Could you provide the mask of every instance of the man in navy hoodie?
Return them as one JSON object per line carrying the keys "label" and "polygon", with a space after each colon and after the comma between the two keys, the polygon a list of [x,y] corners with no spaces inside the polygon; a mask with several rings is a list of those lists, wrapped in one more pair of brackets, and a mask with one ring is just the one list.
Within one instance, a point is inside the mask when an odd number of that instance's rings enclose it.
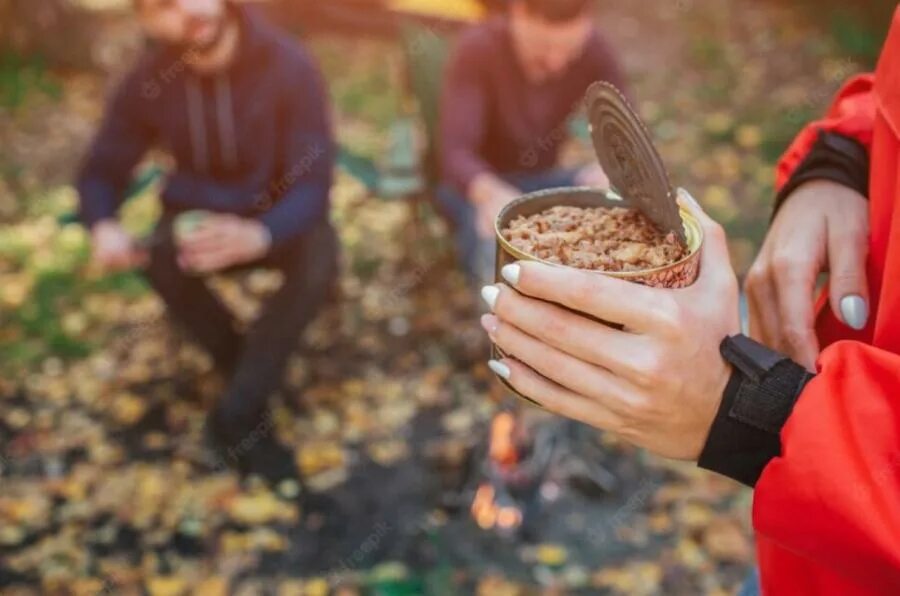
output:
{"label": "man in navy hoodie", "polygon": [[[109,270],[142,266],[150,283],[164,301],[172,318],[210,353],[229,385],[207,423],[209,434],[227,462],[244,472],[260,473],[274,483],[297,475],[291,452],[274,440],[267,407],[268,397],[280,386],[288,357],[306,327],[326,300],[336,279],[338,242],[329,221],[329,195],[335,154],[324,84],[312,59],[292,38],[261,21],[250,9],[235,6],[225,0],[135,0],[136,13],[151,44],[114,93],[78,181],[82,219],[91,230],[94,258]],[[137,164],[149,149],[163,149],[175,163],[162,194],[163,215],[146,251],[120,226],[116,215]],[[261,315],[244,334],[236,331],[234,318],[203,282],[206,275],[245,266],[263,266],[281,270],[284,280],[280,289],[264,304]],[[174,224],[187,210],[206,213],[188,226]]]}

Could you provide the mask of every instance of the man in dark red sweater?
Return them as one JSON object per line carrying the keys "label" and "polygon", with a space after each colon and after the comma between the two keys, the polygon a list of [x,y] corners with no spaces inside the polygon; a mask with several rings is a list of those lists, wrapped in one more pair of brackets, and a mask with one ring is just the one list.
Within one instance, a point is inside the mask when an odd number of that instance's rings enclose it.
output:
{"label": "man in dark red sweater", "polygon": [[446,74],[441,109],[441,151],[444,184],[439,193],[438,204],[456,230],[459,253],[467,272],[475,281],[493,278],[493,221],[504,205],[524,192],[569,185],[606,186],[607,180],[599,166],[593,165],[574,170],[560,170],[557,165],[559,149],[568,136],[567,123],[591,82],[604,79],[623,89],[624,81],[613,53],[594,26],[593,0],[510,0],[507,14],[475,27],[463,34],[452,56]]}

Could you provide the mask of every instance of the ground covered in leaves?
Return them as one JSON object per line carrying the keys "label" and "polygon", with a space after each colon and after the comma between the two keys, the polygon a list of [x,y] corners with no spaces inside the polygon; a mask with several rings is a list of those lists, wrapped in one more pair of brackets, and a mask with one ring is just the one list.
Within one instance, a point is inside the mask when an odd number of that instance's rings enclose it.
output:
{"label": "ground covered in leaves", "polygon": [[[298,464],[309,480],[311,498],[299,502],[251,480],[242,482],[205,452],[202,431],[205,413],[220,387],[207,358],[169,327],[161,305],[136,275],[104,276],[90,265],[84,231],[65,220],[75,203],[70,174],[99,114],[105,79],[96,73],[37,73],[28,99],[0,110],[0,218],[0,419],[0,587],[5,593],[294,594],[722,594],[734,591],[752,564],[747,491],[691,467],[661,462],[603,436],[600,441],[621,484],[612,494],[587,496],[572,490],[543,492],[525,531],[513,537],[482,531],[468,514],[491,417],[499,406],[490,399],[492,380],[484,365],[488,349],[477,323],[478,306],[456,271],[443,227],[434,217],[416,225],[406,204],[375,199],[349,177],[341,174],[335,192],[335,219],[345,247],[340,297],[309,331],[290,368],[267,431],[295,447]],[[676,182],[691,189],[732,234],[735,263],[744,271],[767,221],[773,161],[798,126],[821,108],[838,83],[860,65],[791,9],[771,3],[657,0],[639,6],[605,3],[601,25],[622,51],[639,106],[652,127]],[[342,137],[375,156],[383,149],[380,119],[397,107],[389,78],[375,76],[390,48],[325,40],[316,45],[335,92]],[[249,320],[279,279],[259,270],[237,279],[217,279],[214,285],[240,316]],[[126,219],[136,232],[147,232],[157,209],[152,188],[128,206]]]}

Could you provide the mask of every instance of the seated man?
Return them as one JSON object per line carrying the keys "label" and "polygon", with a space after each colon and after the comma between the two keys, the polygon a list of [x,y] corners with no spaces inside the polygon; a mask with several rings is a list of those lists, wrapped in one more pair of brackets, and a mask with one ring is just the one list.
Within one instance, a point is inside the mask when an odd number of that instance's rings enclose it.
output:
{"label": "seated man", "polygon": [[463,34],[448,65],[441,107],[441,158],[445,184],[439,192],[438,205],[456,229],[458,249],[467,273],[475,282],[493,279],[493,223],[503,206],[522,193],[568,185],[606,186],[607,180],[599,166],[590,166],[574,171],[557,170],[558,151],[567,137],[567,120],[578,107],[590,83],[604,79],[623,89],[624,82],[613,54],[594,26],[593,0],[511,0],[507,14],[484,23]]}
{"label": "seated man", "polygon": [[[328,217],[334,151],[323,82],[310,56],[289,37],[260,21],[249,9],[238,8],[223,0],[136,0],[136,11],[144,31],[154,42],[116,90],[78,180],[82,219],[91,231],[95,260],[110,270],[141,266],[173,317],[209,352],[229,384],[206,428],[227,461],[242,471],[257,473],[274,482],[297,476],[292,453],[259,428],[267,424],[267,397],[279,387],[289,355],[309,323],[326,300],[336,278],[338,244]],[[117,221],[117,214],[136,165],[149,148],[165,149],[174,159],[174,169],[162,193],[163,215],[145,253]],[[281,270],[284,281],[244,336],[236,331],[234,318],[203,282],[205,275],[242,266],[264,266]],[[199,214],[179,219],[188,210]]]}

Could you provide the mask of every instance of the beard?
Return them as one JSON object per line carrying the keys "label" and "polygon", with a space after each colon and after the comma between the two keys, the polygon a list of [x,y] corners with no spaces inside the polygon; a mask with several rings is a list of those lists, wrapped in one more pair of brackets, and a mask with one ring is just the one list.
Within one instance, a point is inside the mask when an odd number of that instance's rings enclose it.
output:
{"label": "beard", "polygon": [[226,32],[231,21],[232,16],[226,12],[216,19],[210,19],[203,22],[202,25],[212,25],[213,29],[212,34],[205,39],[198,41],[185,41],[177,44],[177,49],[181,55],[200,57],[214,50],[222,40]]}

